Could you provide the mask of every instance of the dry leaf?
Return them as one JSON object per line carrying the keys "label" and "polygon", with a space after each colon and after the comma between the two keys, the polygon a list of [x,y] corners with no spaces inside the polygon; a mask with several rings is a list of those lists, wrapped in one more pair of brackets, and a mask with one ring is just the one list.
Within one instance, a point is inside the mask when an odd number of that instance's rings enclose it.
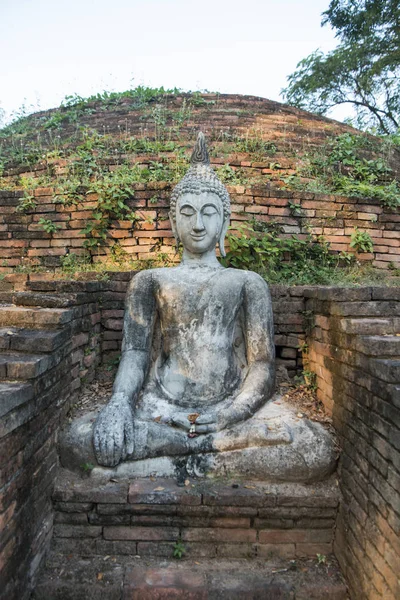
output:
{"label": "dry leaf", "polygon": [[97,580],[99,580],[99,581],[103,579],[104,574],[100,572],[97,574]]}
{"label": "dry leaf", "polygon": [[162,417],[160,416],[158,416],[154,418],[155,423],[156,422],[160,422]]}
{"label": "dry leaf", "polygon": [[153,490],[154,491],[156,492],[161,491],[162,491],[166,488],[162,487],[158,487]]}
{"label": "dry leaf", "polygon": [[246,485],[242,486],[247,489],[256,489],[256,487],[254,486]]}
{"label": "dry leaf", "polygon": [[184,484],[185,486],[189,486],[190,484],[190,480],[186,479],[188,480],[185,480]]}

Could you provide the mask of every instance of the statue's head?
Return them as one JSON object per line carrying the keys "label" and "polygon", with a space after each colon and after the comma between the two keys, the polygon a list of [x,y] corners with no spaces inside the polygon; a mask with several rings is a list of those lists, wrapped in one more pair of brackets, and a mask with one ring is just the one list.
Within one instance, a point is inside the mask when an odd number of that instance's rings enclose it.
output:
{"label": "statue's head", "polygon": [[203,133],[200,131],[191,159],[191,166],[186,174],[174,189],[171,195],[170,218],[174,235],[178,243],[182,242],[183,246],[194,253],[202,253],[214,248],[218,243],[221,255],[225,257],[224,240],[229,225],[230,211],[230,199],[227,190],[211,167]]}

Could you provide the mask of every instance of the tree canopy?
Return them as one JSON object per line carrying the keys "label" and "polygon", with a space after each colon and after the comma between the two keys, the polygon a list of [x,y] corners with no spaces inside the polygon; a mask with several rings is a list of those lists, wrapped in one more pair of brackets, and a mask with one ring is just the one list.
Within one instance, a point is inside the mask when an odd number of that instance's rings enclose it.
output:
{"label": "tree canopy", "polygon": [[399,0],[331,0],[329,7],[322,15],[322,25],[330,24],[335,31],[340,44],[334,50],[326,54],[318,50],[299,62],[294,73],[288,77],[288,87],[282,91],[287,103],[321,114],[326,114],[332,107],[347,103],[354,107],[357,124],[360,128],[375,127],[381,134],[396,131],[400,125],[400,7]]}

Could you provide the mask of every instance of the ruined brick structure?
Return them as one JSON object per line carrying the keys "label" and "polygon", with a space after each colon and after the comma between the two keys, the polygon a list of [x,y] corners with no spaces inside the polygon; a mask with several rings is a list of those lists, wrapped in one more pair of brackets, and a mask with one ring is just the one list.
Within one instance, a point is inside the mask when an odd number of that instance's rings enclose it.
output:
{"label": "ruined brick structure", "polygon": [[[248,187],[240,186],[228,186],[232,201],[231,226],[235,227],[254,217],[260,220],[272,221],[282,226],[282,237],[295,235],[304,239],[310,231],[316,235],[323,235],[334,252],[351,251],[350,243],[355,227],[370,234],[374,247],[372,253],[358,253],[358,260],[372,262],[375,267],[386,268],[391,264],[398,265],[400,261],[400,216],[391,210],[383,208],[377,200],[269,189],[265,186]],[[23,215],[15,210],[22,196],[22,192],[10,192],[0,191],[0,258],[1,264],[0,271],[5,272],[24,265],[42,265],[50,268],[60,266],[60,258],[70,253],[83,253],[86,237],[82,230],[91,218],[96,206],[96,198],[94,194],[88,196],[87,201],[75,207],[54,204],[54,191],[50,188],[39,188],[35,191],[36,209]],[[162,252],[176,261],[174,241],[168,217],[168,202],[171,186],[160,181],[146,184],[135,184],[129,204],[142,220],[135,230],[129,221],[115,221],[108,233],[107,243],[95,251],[93,261],[102,261],[106,255],[111,255],[113,245],[117,241],[130,258],[141,260],[155,258]],[[51,219],[60,229],[52,233],[46,233],[38,223],[41,218]],[[295,211],[289,207],[295,204],[301,208]],[[259,167],[260,172],[267,170]]]}
{"label": "ruined brick structure", "polygon": [[[122,99],[120,105],[107,110],[95,103],[87,107],[89,111],[80,117],[79,125],[101,135],[106,134],[116,140],[121,138],[141,140],[172,140],[175,150],[151,155],[143,151],[122,156],[108,155],[100,161],[102,168],[111,173],[123,162],[144,169],[156,164],[172,164],[178,157],[177,150],[181,148],[189,156],[193,141],[199,129],[204,132],[212,150],[211,163],[214,168],[229,165],[231,173],[249,183],[228,186],[232,200],[232,226],[237,225],[253,217],[282,225],[283,236],[297,235],[303,237],[310,233],[324,236],[334,252],[349,251],[350,238],[356,227],[362,232],[369,233],[374,245],[373,252],[359,254],[358,259],[371,261],[376,267],[385,268],[400,261],[399,247],[400,215],[395,210],[384,208],[377,199],[361,198],[288,191],[284,180],[294,174],[306,153],[342,133],[359,133],[347,125],[269,100],[247,96],[203,94],[198,102],[190,105],[190,96],[166,96],[160,105],[165,119],[161,135],[153,119],[154,105],[140,109],[131,108],[129,99]],[[56,178],[68,174],[68,158],[51,158],[39,162],[30,168],[8,166],[2,176],[0,195],[0,273],[7,273],[16,268],[41,266],[52,268],[60,265],[60,258],[69,253],[83,254],[86,237],[82,230],[93,218],[99,196],[89,191],[78,204],[60,204],[59,190],[52,187],[40,187],[30,192],[28,182],[50,174],[50,179],[56,186]],[[118,242],[123,251],[134,259],[154,258],[160,253],[169,255],[174,261],[174,243],[168,219],[169,200],[172,184],[164,181],[131,184],[132,194],[126,203],[138,217],[132,230],[132,221],[114,221],[108,231],[107,240],[93,251],[93,261],[101,261],[112,252],[113,245]],[[27,193],[33,193],[36,206],[22,211],[16,210],[24,194],[19,182],[24,177]],[[64,124],[57,132],[62,144],[71,144],[68,138],[76,133],[76,125]],[[274,144],[275,149],[270,156],[251,151],[252,143]],[[52,116],[53,110],[32,115],[40,132],[42,120]],[[40,219],[51,220],[58,230],[48,234],[39,223]],[[400,159],[395,151],[390,161],[394,176],[398,174]],[[41,140],[44,145],[52,137],[44,130]],[[187,115],[183,121],[176,119],[183,114]],[[238,148],[233,142],[241,140]]]}
{"label": "ruined brick structure", "polygon": [[197,488],[191,492],[164,483],[158,495],[148,483],[96,485],[61,473],[54,489],[57,467],[56,435],[84,380],[91,380],[100,361],[120,349],[123,301],[130,273],[121,273],[108,281],[69,282],[41,281],[39,275],[11,275],[2,284],[0,318],[1,331],[0,438],[2,469],[0,523],[1,599],[28,598],[40,562],[53,538],[53,548],[66,557],[76,553],[94,557],[107,553],[169,556],[177,539],[183,539],[189,556],[262,557],[274,556],[298,558],[335,551],[347,579],[352,599],[397,598],[399,563],[399,395],[400,375],[399,292],[392,288],[337,289],[272,286],[278,360],[293,373],[303,365],[299,346],[306,342],[309,349],[303,360],[318,377],[318,395],[332,414],[342,447],[338,488],[329,481],[312,487],[271,485],[261,491],[255,487],[232,489],[221,484]]}

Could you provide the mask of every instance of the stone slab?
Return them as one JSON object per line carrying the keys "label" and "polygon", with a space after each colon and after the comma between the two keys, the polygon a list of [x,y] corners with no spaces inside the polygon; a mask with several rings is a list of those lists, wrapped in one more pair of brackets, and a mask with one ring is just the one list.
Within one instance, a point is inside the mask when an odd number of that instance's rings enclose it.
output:
{"label": "stone slab", "polygon": [[31,600],[176,600],[180,598],[187,600],[292,600],[347,600],[346,587],[335,559],[331,556],[327,556],[325,565],[318,565],[316,559],[291,561],[283,557],[265,558],[249,560],[245,558],[227,559],[223,557],[203,558],[199,556],[194,560],[159,560],[146,557],[120,555],[97,557],[90,559],[77,555],[66,557],[52,552],[40,573],[38,583]]}

